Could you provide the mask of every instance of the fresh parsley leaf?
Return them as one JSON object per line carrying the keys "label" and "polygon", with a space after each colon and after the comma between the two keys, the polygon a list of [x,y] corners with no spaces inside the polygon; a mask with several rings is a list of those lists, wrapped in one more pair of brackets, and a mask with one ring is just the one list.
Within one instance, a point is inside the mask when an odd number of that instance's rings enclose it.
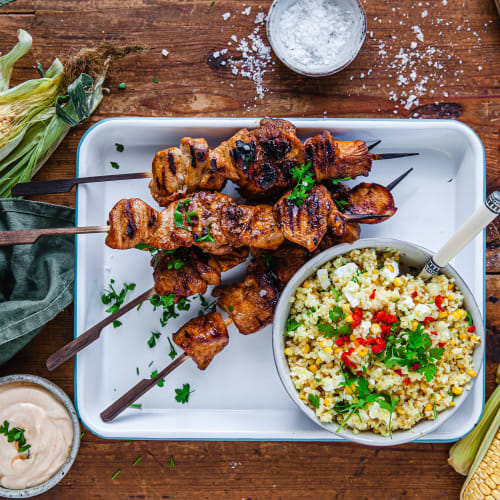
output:
{"label": "fresh parsley leaf", "polygon": [[467,314],[468,322],[469,326],[473,326],[473,320],[470,312],[468,311],[465,313]]}
{"label": "fresh parsley leaf", "polygon": [[197,242],[215,242],[209,231],[210,227],[210,225],[207,229],[207,233],[202,237],[195,240]]}
{"label": "fresh parsley leaf", "polygon": [[309,393],[308,396],[308,400],[310,404],[316,408],[319,408],[320,400],[319,396],[315,394]]}
{"label": "fresh parsley leaf", "polygon": [[202,294],[199,294],[200,301],[203,309],[203,311],[200,311],[200,316],[207,313],[214,312],[216,311],[216,304],[217,300],[210,301],[205,298]]}
{"label": "fresh parsley leaf", "polygon": [[121,83],[117,85],[119,86],[117,86],[119,90],[125,90],[126,88],[126,83],[124,82]]}
{"label": "fresh parsley leaf", "polygon": [[[155,370],[151,373],[150,377],[151,379],[155,378],[158,374],[158,372],[159,371]],[[159,387],[163,387],[165,383],[164,379],[162,379],[158,381],[157,384]]]}
{"label": "fresh parsley leaf", "polygon": [[183,268],[185,264],[183,260],[178,258],[174,258],[170,260],[167,265],[167,269],[171,270],[172,269],[178,270]]}
{"label": "fresh parsley leaf", "polygon": [[168,340],[170,348],[169,354],[168,354],[171,359],[175,359],[175,358],[177,355],[177,353],[169,337],[168,336]]}
{"label": "fresh parsley leaf", "polygon": [[287,321],[286,326],[286,330],[284,334],[285,335],[287,335],[295,330],[304,323],[303,321],[299,322],[297,322],[295,318],[290,317]]}
{"label": "fresh parsley leaf", "polygon": [[334,201],[338,208],[341,212],[344,211],[348,204],[348,201],[344,199],[334,199]]}
{"label": "fresh parsley leaf", "polygon": [[[117,312],[120,308],[124,301],[128,291],[131,291],[135,289],[135,283],[124,283],[122,289],[118,292],[114,287],[115,280],[111,279],[108,287],[101,296],[101,302],[105,305],[110,305],[106,312],[111,314]],[[115,328],[123,324],[119,320],[112,321]]]}
{"label": "fresh parsley leaf", "polygon": [[158,83],[158,79],[155,77],[153,77],[153,81],[154,83]]}
{"label": "fresh parsley leaf", "polygon": [[184,404],[188,402],[190,394],[195,391],[190,391],[190,384],[183,384],[183,385],[182,389],[175,389],[176,397],[175,395],[175,400],[180,403]]}
{"label": "fresh parsley leaf", "polygon": [[170,457],[169,468],[171,468],[171,469],[175,467],[175,464],[173,456]]}
{"label": "fresh parsley leaf", "polygon": [[320,332],[322,332],[324,337],[329,338],[333,337],[336,335],[336,331],[334,327],[328,324],[321,323],[317,323],[317,327]]}
{"label": "fresh parsley leaf", "polygon": [[111,161],[110,163],[112,168],[115,169],[119,169],[120,167],[118,163],[114,161]]}
{"label": "fresh parsley leaf", "polygon": [[198,213],[194,212],[187,213],[187,207],[192,200],[188,198],[178,202],[174,211],[174,222],[175,226],[188,231],[192,229],[184,227],[184,215],[186,215],[187,223],[190,224],[191,222],[191,218]]}
{"label": "fresh parsley leaf", "polygon": [[142,409],[142,404],[132,404],[131,403],[130,408],[141,409]]}
{"label": "fresh parsley leaf", "polygon": [[312,166],[311,162],[305,165],[303,164],[299,167],[293,167],[291,171],[293,179],[297,181],[297,183],[290,194],[287,199],[295,202],[298,207],[302,206],[307,197],[309,192],[315,184],[315,179],[312,171],[310,171]]}
{"label": "fresh parsley leaf", "polygon": [[117,152],[123,152],[124,150],[124,148],[123,144],[115,143],[115,147]]}
{"label": "fresh parsley leaf", "polygon": [[344,177],[346,178],[332,179],[332,181],[333,185],[337,186],[341,181],[346,181],[351,180],[351,177]]}
{"label": "fresh parsley leaf", "polygon": [[437,417],[437,412],[436,405],[433,401],[433,412],[434,418],[436,421]]}
{"label": "fresh parsley leaf", "polygon": [[154,331],[155,332],[151,332],[151,336],[147,342],[150,348],[151,348],[155,347],[157,343],[156,341],[160,338],[161,334],[160,332]]}

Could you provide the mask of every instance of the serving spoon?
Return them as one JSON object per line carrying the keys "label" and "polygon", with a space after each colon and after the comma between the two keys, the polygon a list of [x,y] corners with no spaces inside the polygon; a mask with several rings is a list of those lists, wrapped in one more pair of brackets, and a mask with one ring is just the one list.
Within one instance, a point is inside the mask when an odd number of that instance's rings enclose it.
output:
{"label": "serving spoon", "polygon": [[429,259],[417,277],[427,280],[439,273],[441,269],[448,265],[453,258],[463,249],[484,229],[500,215],[500,191],[495,191],[487,197],[485,201],[448,241],[441,249],[436,252],[434,256]]}

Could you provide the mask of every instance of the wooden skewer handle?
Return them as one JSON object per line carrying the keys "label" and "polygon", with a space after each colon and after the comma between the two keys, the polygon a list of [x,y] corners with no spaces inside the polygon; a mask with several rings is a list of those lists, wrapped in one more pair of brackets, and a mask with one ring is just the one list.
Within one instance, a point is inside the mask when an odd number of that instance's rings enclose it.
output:
{"label": "wooden skewer handle", "polygon": [[490,223],[497,218],[500,213],[500,191],[494,191],[486,200],[450,239],[427,263],[419,275],[425,280],[438,273],[444,267],[464,248]]}
{"label": "wooden skewer handle", "polygon": [[102,329],[110,324],[129,311],[137,306],[155,293],[155,289],[152,288],[134,299],[118,310],[82,334],[51,355],[47,360],[46,365],[48,370],[52,371],[99,338]]}
{"label": "wooden skewer handle", "polygon": [[112,181],[137,179],[146,178],[152,178],[152,172],[137,172],[139,173],[118,174],[110,175],[94,176],[55,180],[18,183],[12,190],[11,194],[13,197],[31,195],[69,192],[74,185],[88,183]]}
{"label": "wooden skewer handle", "polygon": [[101,418],[104,422],[110,422],[120,414],[155,385],[189,358],[188,354],[184,353],[179,356],[171,363],[161,371],[152,379],[143,379],[117,400],[100,414]]}
{"label": "wooden skewer handle", "polygon": [[0,231],[0,246],[4,245],[25,244],[34,244],[39,237],[49,235],[64,235],[98,233],[109,232],[110,226],[105,226],[72,227],[64,228],[49,228],[24,230]]}

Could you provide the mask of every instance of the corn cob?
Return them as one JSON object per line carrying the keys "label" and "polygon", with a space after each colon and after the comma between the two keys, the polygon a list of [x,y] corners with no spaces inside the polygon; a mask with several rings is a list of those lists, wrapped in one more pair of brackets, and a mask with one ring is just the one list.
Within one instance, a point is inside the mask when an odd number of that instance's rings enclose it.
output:
{"label": "corn cob", "polygon": [[496,500],[500,499],[500,409],[498,411],[491,426],[484,438],[482,442],[479,450],[470,469],[469,475],[466,480],[462,489],[461,496],[461,500]]}

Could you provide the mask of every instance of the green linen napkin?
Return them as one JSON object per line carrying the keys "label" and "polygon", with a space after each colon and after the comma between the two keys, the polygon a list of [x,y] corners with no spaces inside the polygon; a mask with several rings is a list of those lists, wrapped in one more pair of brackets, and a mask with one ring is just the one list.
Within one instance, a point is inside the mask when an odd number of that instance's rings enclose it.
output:
{"label": "green linen napkin", "polygon": [[[74,264],[74,235],[65,236],[46,236],[39,238],[35,244],[25,245],[0,246],[0,365],[8,360],[38,334],[44,325],[72,302],[73,298]],[[67,207],[18,199],[0,199],[0,231],[9,230],[62,227],[74,226],[74,210]]]}

